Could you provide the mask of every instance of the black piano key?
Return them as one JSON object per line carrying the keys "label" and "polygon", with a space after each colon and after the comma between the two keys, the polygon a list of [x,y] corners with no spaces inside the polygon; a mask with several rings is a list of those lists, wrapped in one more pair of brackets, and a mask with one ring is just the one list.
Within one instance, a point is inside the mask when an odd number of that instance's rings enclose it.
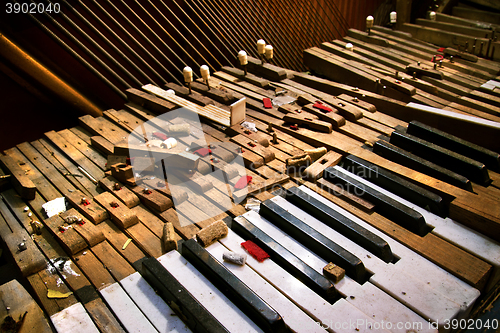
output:
{"label": "black piano key", "polygon": [[472,183],[465,177],[438,165],[398,147],[391,144],[383,140],[375,141],[373,148],[373,152],[396,163],[400,164],[404,166],[425,174],[455,186],[466,190],[472,192]]}
{"label": "black piano key", "polygon": [[290,187],[286,193],[286,199],[329,226],[354,242],[367,250],[387,263],[392,262],[394,258],[389,244],[379,236],[375,234],[324,204],[296,187]]}
{"label": "black piano key", "polygon": [[485,164],[490,170],[500,171],[500,154],[487,149],[462,139],[422,123],[417,121],[412,121],[408,124],[407,133],[418,137],[465,156]]}
{"label": "black piano key", "polygon": [[491,181],[486,166],[482,163],[442,147],[409,134],[397,131],[395,131],[391,134],[390,143],[428,160],[450,170],[462,175],[475,182],[482,185],[488,185]]}
{"label": "black piano key", "polygon": [[270,255],[272,260],[326,300],[331,303],[336,299],[337,292],[333,284],[321,274],[309,266],[285,248],[263,231],[242,216],[232,221],[231,229],[243,238],[254,242]]}
{"label": "black piano key", "polygon": [[242,311],[258,325],[264,332],[286,332],[286,326],[282,317],[261,298],[207,251],[193,239],[184,242],[182,248],[182,255],[221,291],[227,297]]}
{"label": "black piano key", "polygon": [[420,213],[402,204],[388,196],[377,191],[356,180],[347,174],[330,167],[324,170],[324,178],[337,184],[350,192],[359,196],[365,198],[376,205],[375,210],[379,212],[406,229],[421,236],[423,236],[429,231],[424,218]]}
{"label": "black piano key", "polygon": [[366,270],[361,260],[351,253],[335,243],[281,207],[270,199],[261,203],[260,208],[260,215],[261,215],[301,243],[322,258],[328,262],[332,262],[345,269],[346,274],[358,282],[362,284],[367,276]]}
{"label": "black piano key", "polygon": [[428,207],[430,211],[442,217],[447,216],[447,207],[442,197],[407,180],[385,169],[378,166],[353,155],[348,155],[343,161],[343,167],[349,171],[409,201],[424,208]]}
{"label": "black piano key", "polygon": [[143,270],[142,275],[155,290],[158,294],[176,313],[193,332],[211,332],[215,333],[222,332],[230,332],[202,305],[179,283],[175,277],[170,274],[157,259],[152,257],[146,259],[142,262],[143,266]]}

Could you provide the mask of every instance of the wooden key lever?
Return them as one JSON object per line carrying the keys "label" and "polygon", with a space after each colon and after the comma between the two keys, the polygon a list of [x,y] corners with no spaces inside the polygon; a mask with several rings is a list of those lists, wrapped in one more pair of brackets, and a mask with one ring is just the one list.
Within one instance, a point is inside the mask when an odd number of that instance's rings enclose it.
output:
{"label": "wooden key lever", "polygon": [[310,128],[321,132],[330,133],[332,132],[332,124],[320,120],[316,118],[311,117],[307,115],[292,114],[288,114],[283,117],[283,121],[295,124],[305,125]]}
{"label": "wooden key lever", "polygon": [[420,76],[427,76],[441,80],[443,80],[444,76],[442,72],[438,70],[425,66],[423,66],[419,64],[416,65],[414,64],[410,65],[409,64],[406,68],[407,73],[411,75],[415,73]]}

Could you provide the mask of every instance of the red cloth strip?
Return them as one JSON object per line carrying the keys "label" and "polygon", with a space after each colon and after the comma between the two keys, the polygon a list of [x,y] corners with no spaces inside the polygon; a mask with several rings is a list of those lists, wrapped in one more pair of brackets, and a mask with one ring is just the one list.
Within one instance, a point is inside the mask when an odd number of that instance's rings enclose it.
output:
{"label": "red cloth strip", "polygon": [[241,243],[241,246],[253,257],[259,262],[263,262],[265,259],[270,258],[269,254],[267,253],[263,250],[257,245],[253,242],[249,240],[248,241]]}

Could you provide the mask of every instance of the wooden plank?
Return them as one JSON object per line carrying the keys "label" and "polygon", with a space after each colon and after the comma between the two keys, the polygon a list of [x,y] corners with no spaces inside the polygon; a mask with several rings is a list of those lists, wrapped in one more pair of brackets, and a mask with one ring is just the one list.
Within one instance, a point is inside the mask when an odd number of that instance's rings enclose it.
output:
{"label": "wooden plank", "polygon": [[246,74],[246,76],[244,71],[237,68],[226,66],[222,66],[221,70],[233,76],[238,78],[238,79],[246,81],[252,84],[262,88],[267,88],[269,85],[269,81],[249,73]]}
{"label": "wooden plank", "polygon": [[141,202],[146,206],[161,213],[173,206],[172,200],[156,191],[154,188],[146,188],[142,186],[131,187],[131,191],[138,196]]}
{"label": "wooden plank", "polygon": [[99,181],[100,186],[107,191],[112,193],[122,202],[129,208],[132,208],[138,205],[140,202],[139,198],[131,191],[126,187],[125,187],[112,176],[107,176]]}
{"label": "wooden plank", "polygon": [[113,144],[101,136],[99,135],[95,135],[90,138],[91,142],[91,145],[105,155],[109,155],[113,154]]}
{"label": "wooden plank", "polygon": [[126,90],[126,94],[129,101],[154,112],[155,114],[159,115],[177,108],[177,105],[155,96],[147,93],[141,90],[132,88]]}
{"label": "wooden plank", "polygon": [[16,190],[24,199],[31,200],[34,198],[36,191],[36,186],[29,178],[18,164],[10,157],[1,155],[0,160],[1,165],[7,173],[11,175],[11,181],[13,185]]}
{"label": "wooden plank", "polygon": [[77,167],[50,144],[42,139],[40,140],[31,142],[31,144],[41,154],[60,172],[65,176],[68,181],[69,181],[82,192],[89,196],[96,195],[97,193],[95,184],[85,177]]}
{"label": "wooden plank", "polygon": [[106,158],[100,153],[91,146],[90,137],[88,143],[84,140],[80,138],[74,133],[70,129],[66,129],[56,132],[63,137],[63,138],[74,146],[83,154],[89,159],[94,162],[97,166],[103,170],[107,169],[106,168]]}
{"label": "wooden plank", "polygon": [[48,201],[55,199],[61,196],[57,190],[40,172],[17,148],[11,148],[3,152],[12,158],[21,168],[28,177],[34,183],[37,188],[38,192]]}
{"label": "wooden plank", "polygon": [[79,118],[80,123],[83,127],[94,135],[101,136],[113,144],[115,144],[121,141],[126,140],[128,136],[126,132],[120,128],[105,119],[101,117],[95,118],[89,115],[86,115]]}
{"label": "wooden plank", "polygon": [[134,242],[130,242],[127,247],[123,250],[123,246],[127,241],[130,238],[125,234],[113,223],[109,220],[106,220],[98,226],[101,229],[107,240],[120,255],[126,259],[128,263],[132,265],[136,270],[141,270],[141,262],[145,257],[144,253]]}
{"label": "wooden plank", "polygon": [[[78,191],[76,192],[67,194],[66,198],[72,206],[76,208],[80,213],[95,224],[98,224],[105,220],[109,218],[108,212],[100,206],[82,193]],[[88,204],[86,203],[84,199],[88,200]]]}
{"label": "wooden plank", "polygon": [[73,228],[85,241],[89,246],[93,246],[105,240],[105,238],[101,230],[88,220],[74,208],[72,208],[59,215],[63,220],[70,216],[74,216],[82,220],[83,223],[74,223]]}
{"label": "wooden plank", "polygon": [[84,239],[80,236],[78,232],[72,228],[72,226],[68,228],[69,224],[67,224],[59,215],[55,215],[50,218],[44,220],[45,225],[51,230],[53,235],[58,239],[60,243],[67,253],[72,255],[88,247]]}
{"label": "wooden plank", "polygon": [[287,74],[285,70],[281,68],[268,63],[263,63],[259,60],[250,56],[247,56],[248,62],[247,67],[248,71],[270,80],[273,81],[279,81],[287,77]]}
{"label": "wooden plank", "polygon": [[114,278],[114,279],[118,281],[135,272],[135,270],[110,244],[106,241],[92,247],[92,251],[96,256],[109,271]]}
{"label": "wooden plank", "polygon": [[104,172],[98,167],[93,163],[89,159],[73,146],[62,137],[54,131],[45,132],[45,136],[55,145],[69,157],[76,165],[81,167],[91,174],[95,179],[99,179],[104,177]]}
{"label": "wooden plank", "polygon": [[[14,261],[24,277],[33,274],[34,274],[45,268],[47,263],[45,258],[36,246],[28,233],[19,224],[13,215],[2,200],[0,203],[0,210],[2,214],[0,216],[0,234],[3,241],[14,259]],[[19,245],[21,243],[25,243],[26,249],[20,252]]]}
{"label": "wooden plank", "polygon": [[121,229],[125,229],[139,222],[136,215],[132,213],[126,205],[120,204],[116,201],[119,201],[114,195],[109,192],[105,192],[93,198],[95,202],[99,204],[106,210],[113,220]]}
{"label": "wooden plank", "polygon": [[324,169],[331,166],[335,165],[341,161],[342,155],[332,151],[329,151],[309,166],[303,171],[305,178],[313,182],[317,182],[315,181],[322,176]]}

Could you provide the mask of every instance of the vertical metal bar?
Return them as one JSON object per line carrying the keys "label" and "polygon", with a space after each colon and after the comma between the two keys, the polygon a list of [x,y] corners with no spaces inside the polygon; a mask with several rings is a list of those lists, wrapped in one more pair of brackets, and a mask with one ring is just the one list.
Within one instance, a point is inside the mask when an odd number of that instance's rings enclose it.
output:
{"label": "vertical metal bar", "polygon": [[[143,84],[119,62],[114,59],[108,52],[97,43],[84,31],[72,20],[65,14],[61,11],[58,15],[60,17],[70,25],[77,31],[79,32],[81,36],[91,44],[105,56],[111,63],[117,67],[139,86],[142,86]],[[72,37],[76,39],[76,37]],[[52,4],[50,0],[49,1]]]}
{"label": "vertical metal bar", "polygon": [[[140,48],[161,68],[172,78],[179,84],[182,84],[168,69],[164,67],[164,65],[145,48],[137,39],[133,37],[131,33],[124,27],[110,14],[100,5],[98,1],[94,1],[95,5],[97,5],[102,12],[116,25]],[[170,61],[169,61],[174,68],[178,70],[180,70]],[[78,0],[81,2],[82,4],[82,0]]]}

